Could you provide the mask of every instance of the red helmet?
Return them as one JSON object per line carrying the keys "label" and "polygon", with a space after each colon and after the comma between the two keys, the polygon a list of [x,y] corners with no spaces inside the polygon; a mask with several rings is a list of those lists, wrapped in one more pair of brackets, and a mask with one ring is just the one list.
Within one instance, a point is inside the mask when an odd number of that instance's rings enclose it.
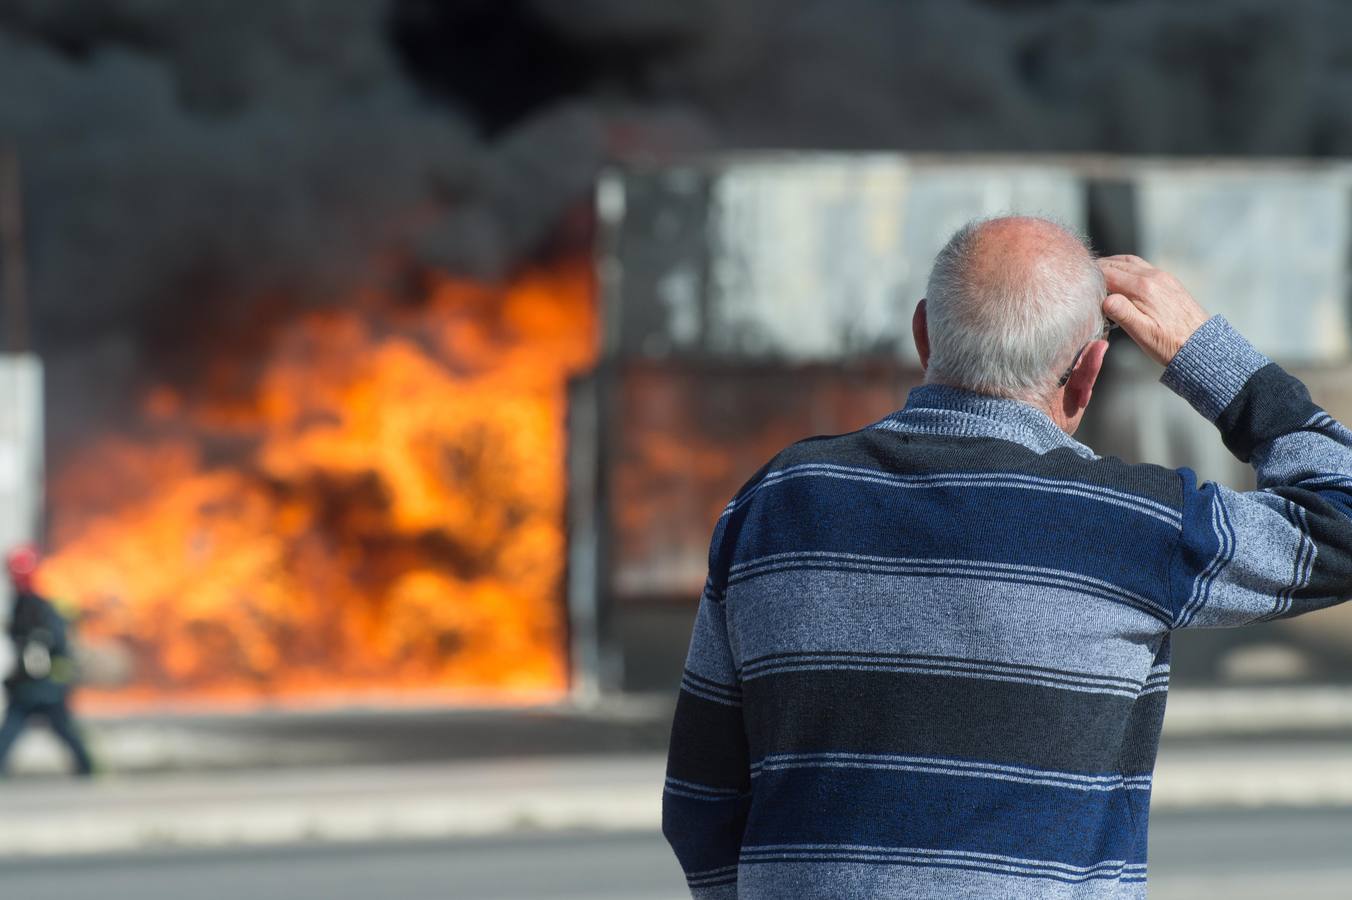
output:
{"label": "red helmet", "polygon": [[37,549],[32,544],[22,544],[10,550],[6,558],[6,563],[9,576],[15,587],[21,590],[31,590],[40,559]]}

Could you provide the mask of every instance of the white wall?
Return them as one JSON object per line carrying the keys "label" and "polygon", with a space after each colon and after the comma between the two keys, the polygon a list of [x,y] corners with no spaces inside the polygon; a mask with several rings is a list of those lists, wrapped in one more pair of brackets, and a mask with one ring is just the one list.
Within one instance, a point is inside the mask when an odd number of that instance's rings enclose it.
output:
{"label": "white wall", "polygon": [[[34,355],[0,355],[0,556],[16,544],[37,539],[43,499],[43,439],[42,370],[40,361]],[[8,640],[0,640],[0,673],[8,673],[12,665],[12,649]],[[10,609],[7,585],[0,595],[0,621],[7,621]]]}

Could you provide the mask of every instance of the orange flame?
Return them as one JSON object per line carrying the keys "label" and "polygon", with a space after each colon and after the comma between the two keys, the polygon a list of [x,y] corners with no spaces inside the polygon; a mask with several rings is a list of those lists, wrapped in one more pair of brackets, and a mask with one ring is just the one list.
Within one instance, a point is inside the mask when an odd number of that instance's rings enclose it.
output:
{"label": "orange flame", "polygon": [[565,389],[568,376],[591,363],[596,352],[591,274],[581,265],[526,276],[503,291],[442,279],[418,308],[389,311],[377,302],[303,316],[278,330],[260,369],[227,359],[209,381],[231,387],[202,396],[165,386],[150,392],[135,430],[96,441],[54,476],[51,499],[56,550],[42,572],[47,591],[80,608],[82,636],[130,648],[135,670],[129,686],[87,691],[96,705],[368,696],[504,699],[557,696],[565,686],[562,601]]}

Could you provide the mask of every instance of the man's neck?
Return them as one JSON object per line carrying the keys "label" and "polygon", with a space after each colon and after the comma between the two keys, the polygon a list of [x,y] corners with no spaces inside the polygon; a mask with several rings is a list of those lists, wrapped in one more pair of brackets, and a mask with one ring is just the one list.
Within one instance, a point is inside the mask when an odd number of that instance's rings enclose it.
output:
{"label": "man's neck", "polygon": [[1051,402],[1030,404],[1044,413],[1063,431],[1069,436],[1073,436],[1078,428],[1082,415],[1082,410],[1070,415],[1066,413],[1063,391],[1058,391],[1055,397]]}
{"label": "man's neck", "polygon": [[[1053,393],[1045,397],[1000,397],[996,395],[987,395],[1023,404],[1037,410],[1045,415],[1059,428],[1069,436],[1073,436],[1077,430],[1083,415],[1083,409],[1076,409],[1067,410],[1068,405],[1064,388],[1057,388]],[[955,388],[974,393],[984,393],[962,385],[950,385],[937,381],[926,381],[926,384]]]}

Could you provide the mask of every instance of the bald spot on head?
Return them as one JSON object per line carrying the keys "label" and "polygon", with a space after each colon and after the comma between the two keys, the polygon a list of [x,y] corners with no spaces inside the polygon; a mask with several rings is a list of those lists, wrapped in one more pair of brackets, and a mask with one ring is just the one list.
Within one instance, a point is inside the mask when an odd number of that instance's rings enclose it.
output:
{"label": "bald spot on head", "polygon": [[[1058,225],[1045,219],[1022,216],[1010,216],[986,221],[975,227],[968,279],[979,291],[1016,296],[1029,286],[1035,286],[1050,279],[1063,280],[1068,273],[1082,271],[1084,266],[1093,264],[1092,258],[1080,240]],[[1038,313],[1038,309],[1013,309],[1007,307],[997,312],[1020,317]]]}

